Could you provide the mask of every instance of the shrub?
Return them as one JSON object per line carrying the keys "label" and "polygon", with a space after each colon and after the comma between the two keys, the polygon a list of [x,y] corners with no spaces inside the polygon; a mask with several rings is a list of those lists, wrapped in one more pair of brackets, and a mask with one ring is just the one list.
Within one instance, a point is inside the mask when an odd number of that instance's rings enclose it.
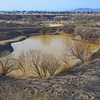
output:
{"label": "shrub", "polygon": [[51,55],[44,53],[40,50],[29,50],[26,54],[25,56],[24,52],[21,52],[21,53],[18,59],[18,68],[22,71],[23,75],[26,75],[26,68],[27,68],[31,69],[32,73],[32,74],[37,75],[40,77],[46,77],[48,74],[48,72],[50,76],[53,76],[57,70],[58,68],[59,70],[60,65],[59,61],[54,57]]}
{"label": "shrub", "polygon": [[[65,49],[65,53],[66,52],[68,56],[75,58],[73,59],[78,59],[82,61],[84,63],[90,61],[91,59],[92,51],[91,53],[90,46],[89,45],[83,42],[79,41],[77,42],[75,42],[70,45],[69,46],[64,48]],[[67,49],[66,50],[66,48],[67,48]],[[67,53],[67,52],[68,52],[69,53]]]}
{"label": "shrub", "polygon": [[5,50],[1,52],[0,53],[0,57],[2,57],[6,56],[10,54],[10,51],[6,50]]}
{"label": "shrub", "polygon": [[67,51],[65,47],[62,53],[62,57],[61,55],[60,59],[62,62],[61,61],[62,65],[62,66],[59,73],[57,73],[57,75],[64,74],[65,73],[72,68],[72,67],[69,62],[70,62],[68,55],[66,51]]}
{"label": "shrub", "polygon": [[26,61],[27,59],[25,54],[23,50],[19,56],[18,55],[18,59],[17,62],[18,60],[18,65],[17,65],[20,70],[22,71],[24,77],[25,75],[26,77],[26,72],[27,62]]}
{"label": "shrub", "polygon": [[53,76],[57,70],[58,69],[59,69],[61,64],[59,62],[59,60],[58,60],[54,57],[51,55],[47,55],[47,63],[46,61],[47,65],[46,63],[46,68],[48,71],[51,77],[52,76]]}
{"label": "shrub", "polygon": [[6,56],[8,57],[5,57],[1,59],[0,60],[0,75],[3,76],[4,76],[12,71],[16,69],[16,60],[10,56]]}
{"label": "shrub", "polygon": [[[33,69],[33,74],[37,74],[40,76],[38,77],[43,77],[42,67],[39,66],[41,66],[40,62],[41,64],[42,51],[36,50],[29,50],[29,52],[27,52],[27,60],[28,66],[32,71]],[[34,72],[35,72],[36,73],[34,73]]]}

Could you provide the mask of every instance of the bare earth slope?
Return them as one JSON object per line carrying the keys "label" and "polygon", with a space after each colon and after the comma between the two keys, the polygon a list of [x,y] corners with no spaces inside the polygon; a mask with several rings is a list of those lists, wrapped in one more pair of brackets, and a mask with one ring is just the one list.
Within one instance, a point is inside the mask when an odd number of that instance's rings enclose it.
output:
{"label": "bare earth slope", "polygon": [[0,77],[0,87],[4,85],[9,85],[13,86],[14,85],[23,89],[21,90],[24,91],[27,89],[33,93],[45,91],[51,93],[51,95],[55,94],[59,94],[62,98],[62,99],[67,100],[99,100],[100,98],[100,56],[94,56],[96,55],[100,55],[100,49],[99,51],[95,53],[92,57],[92,59],[93,59],[89,65],[85,65],[85,66],[80,65],[75,67],[65,74],[63,75],[46,78],[40,79],[20,79],[12,77]]}

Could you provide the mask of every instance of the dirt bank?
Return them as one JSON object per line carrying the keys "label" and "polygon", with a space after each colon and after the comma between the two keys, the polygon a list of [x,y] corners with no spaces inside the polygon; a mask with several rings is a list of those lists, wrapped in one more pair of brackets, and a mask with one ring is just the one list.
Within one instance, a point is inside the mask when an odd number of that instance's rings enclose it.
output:
{"label": "dirt bank", "polygon": [[10,43],[19,41],[27,38],[27,36],[19,36],[17,37],[12,39],[4,40],[0,41],[0,45],[5,45]]}
{"label": "dirt bank", "polygon": [[[100,98],[100,56],[98,57],[96,57],[91,62],[89,65],[86,65],[82,66],[81,64],[77,66],[76,66],[69,71],[62,75],[58,76],[44,78],[40,79],[38,78],[22,79],[11,77],[0,77],[0,87],[5,86],[11,86],[11,87],[15,86],[23,90],[23,94],[26,90],[34,94],[40,92],[42,95],[43,91],[44,91],[48,93],[52,96],[57,94],[58,96],[59,94],[61,98],[62,96],[62,100],[80,100],[99,100]],[[99,51],[95,53],[99,55],[100,55],[100,50]],[[92,56],[93,58],[95,57]]]}
{"label": "dirt bank", "polygon": [[19,36],[17,37],[12,39],[4,40],[0,41],[0,52],[4,52],[2,51],[7,50],[11,52],[9,53],[13,52],[13,48],[11,46],[12,41],[13,42],[17,42],[23,40],[27,38],[27,36]]}

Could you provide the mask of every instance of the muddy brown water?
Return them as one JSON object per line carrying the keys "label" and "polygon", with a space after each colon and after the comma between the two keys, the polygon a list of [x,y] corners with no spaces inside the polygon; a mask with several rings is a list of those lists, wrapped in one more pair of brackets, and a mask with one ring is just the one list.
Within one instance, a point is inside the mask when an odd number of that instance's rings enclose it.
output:
{"label": "muddy brown water", "polygon": [[[11,46],[12,46],[14,50],[13,55],[14,53],[14,57],[19,57],[17,56],[21,54],[20,53],[23,49],[25,52],[31,49],[43,50],[41,51],[51,54],[56,57],[60,57],[62,54],[63,49],[66,44],[69,45],[72,43],[74,43],[76,42],[72,40],[72,35],[40,35],[38,36],[31,36],[27,39],[23,41],[12,43]],[[98,47],[100,47],[96,44],[88,43],[88,45],[90,45],[92,51],[97,50]],[[21,71],[14,71],[10,74],[18,75],[22,75]],[[70,60],[70,64],[72,65],[74,64],[79,60]],[[29,74],[29,71],[28,72]]]}

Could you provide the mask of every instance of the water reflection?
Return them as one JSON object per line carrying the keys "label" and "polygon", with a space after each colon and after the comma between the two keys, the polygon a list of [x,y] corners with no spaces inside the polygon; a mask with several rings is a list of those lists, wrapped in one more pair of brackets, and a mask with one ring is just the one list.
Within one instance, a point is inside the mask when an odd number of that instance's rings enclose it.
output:
{"label": "water reflection", "polygon": [[[45,52],[47,52],[57,56],[60,56],[62,52],[63,47],[66,45],[68,45],[74,41],[71,39],[71,36],[65,35],[40,35],[38,36],[32,36],[25,40],[20,42],[13,43],[11,44],[14,49],[14,52],[13,52],[15,56],[18,56],[22,50],[27,51],[31,49],[41,49]],[[88,44],[91,45],[94,49],[96,47],[98,46],[94,45],[94,48],[92,45],[93,44]]]}
{"label": "water reflection", "polygon": [[48,35],[45,35],[40,37],[40,42],[41,40],[42,45],[46,46],[50,46],[51,41],[52,37]]}
{"label": "water reflection", "polygon": [[62,45],[69,45],[71,42],[71,36],[67,36],[69,35],[65,36],[62,36],[61,41],[62,41]]}

